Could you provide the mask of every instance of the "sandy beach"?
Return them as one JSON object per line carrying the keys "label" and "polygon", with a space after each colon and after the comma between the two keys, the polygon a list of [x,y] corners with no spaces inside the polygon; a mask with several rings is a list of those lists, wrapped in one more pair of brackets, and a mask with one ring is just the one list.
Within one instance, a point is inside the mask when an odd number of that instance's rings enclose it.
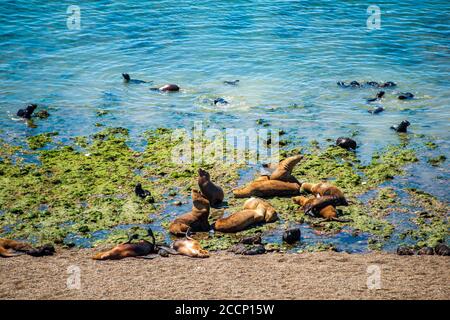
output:
{"label": "sandy beach", "polygon": [[[160,257],[150,260],[132,258],[119,261],[94,261],[90,259],[95,250],[90,249],[75,250],[61,250],[53,257],[35,258],[28,256],[0,259],[0,271],[2,275],[0,285],[0,299],[7,299],[450,299],[450,261],[449,257],[433,256],[402,256],[384,253],[354,254],[327,252],[296,254],[283,254],[273,253],[257,256],[240,256],[228,253],[217,253],[206,259],[194,259],[180,256]],[[375,264],[381,271],[381,289],[367,289],[367,267]],[[67,287],[68,269],[72,266],[79,267],[81,284],[79,289]]]}

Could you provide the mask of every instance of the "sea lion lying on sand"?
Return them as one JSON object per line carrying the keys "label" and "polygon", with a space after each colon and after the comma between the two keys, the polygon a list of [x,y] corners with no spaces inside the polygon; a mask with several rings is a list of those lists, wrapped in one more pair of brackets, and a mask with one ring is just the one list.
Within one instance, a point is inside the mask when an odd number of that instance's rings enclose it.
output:
{"label": "sea lion lying on sand", "polygon": [[174,220],[169,227],[169,232],[174,235],[179,236],[185,235],[187,231],[191,228],[192,231],[209,231],[211,227],[208,221],[210,210],[210,203],[206,197],[202,193],[197,190],[192,190],[192,196],[193,204],[192,211],[182,215]]}
{"label": "sea lion lying on sand", "polygon": [[275,209],[267,202],[261,199],[254,198],[250,198],[244,203],[243,210],[236,212],[225,218],[221,218],[216,221],[213,226],[216,231],[227,233],[233,233],[241,231],[246,229],[251,226],[261,222],[272,222],[277,219],[277,215]]}
{"label": "sea lion lying on sand", "polygon": [[279,163],[273,173],[269,176],[262,176],[256,179],[245,187],[233,190],[234,197],[241,198],[254,196],[259,197],[286,196],[291,196],[299,194],[299,190],[301,183],[292,175],[292,171],[295,166],[303,157],[300,155],[296,155],[285,159]]}
{"label": "sea lion lying on sand", "polygon": [[156,246],[153,232],[150,228],[147,230],[148,236],[153,240],[150,242],[145,240],[141,240],[137,243],[130,243],[134,238],[132,235],[127,242],[119,245],[110,250],[96,254],[93,258],[95,260],[116,260],[131,257],[146,256],[150,254],[155,252]]}
{"label": "sea lion lying on sand", "polygon": [[187,256],[195,258],[205,258],[209,257],[209,252],[203,249],[200,245],[198,241],[194,239],[189,236],[190,232],[190,228],[186,232],[185,238],[176,240],[172,245],[172,247],[178,254]]}
{"label": "sea lion lying on sand", "polygon": [[328,183],[319,183],[315,184],[309,183],[303,183],[301,187],[301,192],[307,192],[312,194],[317,197],[310,202],[308,201],[303,207],[306,214],[314,214],[312,215],[320,214],[321,210],[325,208],[330,205],[334,207],[339,206],[347,206],[348,203],[344,195],[341,190],[334,186]]}
{"label": "sea lion lying on sand", "polygon": [[55,251],[54,247],[48,244],[40,247],[34,248],[30,244],[22,242],[6,239],[0,239],[0,257],[12,257],[25,254],[30,255],[35,257],[39,257],[52,255]]}
{"label": "sea lion lying on sand", "polygon": [[222,189],[210,180],[210,174],[206,171],[200,168],[198,171],[199,176],[198,179],[198,185],[202,194],[208,199],[211,206],[215,206],[223,202],[224,197],[224,193]]}

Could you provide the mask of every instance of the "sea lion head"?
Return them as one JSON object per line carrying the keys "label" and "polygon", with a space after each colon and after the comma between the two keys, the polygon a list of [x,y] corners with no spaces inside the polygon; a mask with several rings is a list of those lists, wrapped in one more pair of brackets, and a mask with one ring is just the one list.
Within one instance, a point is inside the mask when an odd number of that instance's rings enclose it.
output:
{"label": "sea lion head", "polygon": [[210,179],[210,175],[207,171],[202,169],[203,168],[199,168],[198,172],[199,176],[199,178],[202,178],[207,180],[208,182]]}
{"label": "sea lion head", "polygon": [[122,73],[122,76],[125,82],[129,82],[131,79],[129,75],[130,74],[124,73]]}

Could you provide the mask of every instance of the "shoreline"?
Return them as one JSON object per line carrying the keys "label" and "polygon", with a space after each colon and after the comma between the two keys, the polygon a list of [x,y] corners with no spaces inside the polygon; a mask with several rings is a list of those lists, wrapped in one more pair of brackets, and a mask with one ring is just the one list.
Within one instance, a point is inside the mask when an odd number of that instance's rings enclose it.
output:
{"label": "shoreline", "polygon": [[[99,249],[62,249],[54,256],[39,258],[24,256],[0,259],[0,271],[3,280],[0,284],[0,299],[176,299],[262,299],[422,299],[450,299],[450,258],[441,256],[400,256],[389,253],[374,252],[365,254],[354,254],[331,252],[320,252],[296,254],[269,253],[257,256],[241,256],[225,252],[216,253],[205,259],[195,259],[181,256],[159,257],[151,260],[131,258],[118,261],[95,261],[89,258]],[[381,279],[381,289],[369,290],[367,286],[369,265],[379,267]],[[80,269],[80,289],[68,289],[67,282],[73,274],[74,267]]]}

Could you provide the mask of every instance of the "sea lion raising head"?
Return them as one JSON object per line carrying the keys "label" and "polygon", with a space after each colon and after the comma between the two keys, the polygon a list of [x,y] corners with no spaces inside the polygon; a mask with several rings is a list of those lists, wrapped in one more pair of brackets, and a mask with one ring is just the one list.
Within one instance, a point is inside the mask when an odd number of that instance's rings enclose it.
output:
{"label": "sea lion raising head", "polygon": [[297,183],[300,184],[298,180],[293,176],[292,175],[292,171],[297,164],[303,159],[303,155],[295,155],[297,156],[292,156],[285,159],[280,162],[273,173],[270,176],[270,180],[277,180],[281,181]]}
{"label": "sea lion raising head", "polygon": [[147,81],[135,79],[131,79],[130,75],[127,73],[122,73],[122,78],[123,76],[124,83],[139,84],[148,83]]}
{"label": "sea lion raising head", "polygon": [[391,129],[395,130],[397,132],[402,133],[406,133],[407,131],[407,129],[410,124],[410,122],[406,120],[403,120],[399,125],[391,126]]}
{"label": "sea lion raising head", "polygon": [[384,97],[385,93],[384,91],[379,91],[381,92],[378,92],[375,98],[367,99],[367,102],[370,102],[368,103],[378,101],[382,99]]}
{"label": "sea lion raising head", "polygon": [[37,105],[35,104],[30,104],[24,109],[19,109],[17,113],[17,116],[25,119],[31,119],[31,117],[33,113],[37,107]]}
{"label": "sea lion raising head", "polygon": [[184,236],[189,229],[193,231],[209,231],[211,228],[208,219],[210,211],[210,203],[206,197],[202,193],[197,190],[192,190],[192,194],[193,206],[191,212],[182,215],[177,218],[170,224],[169,228],[169,232],[174,235],[179,236]]}
{"label": "sea lion raising head", "polygon": [[210,180],[210,174],[206,171],[200,168],[198,171],[198,185],[202,194],[207,198],[212,206],[215,206],[223,202],[224,197],[224,193],[222,189]]}

